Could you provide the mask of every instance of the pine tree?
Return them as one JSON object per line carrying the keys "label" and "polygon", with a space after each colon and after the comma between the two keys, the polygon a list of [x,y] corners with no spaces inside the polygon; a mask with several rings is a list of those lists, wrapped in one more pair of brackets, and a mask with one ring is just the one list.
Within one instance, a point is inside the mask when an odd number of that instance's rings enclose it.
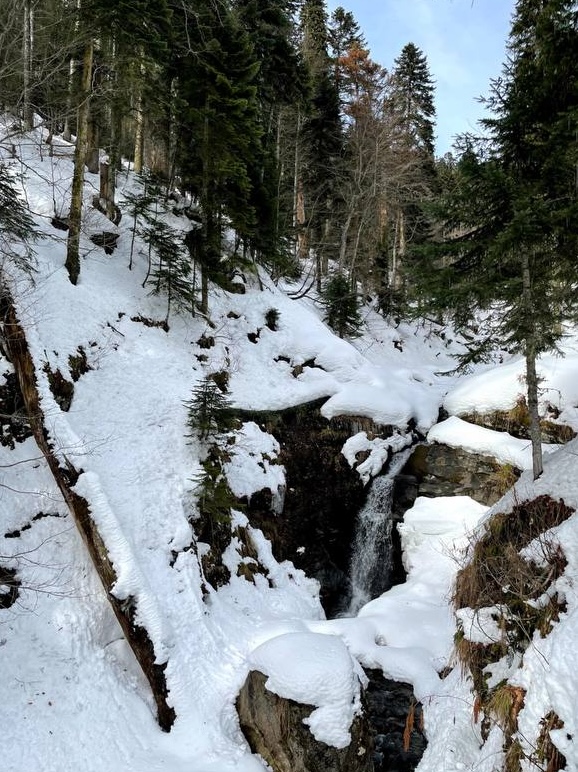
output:
{"label": "pine tree", "polygon": [[426,252],[429,291],[439,306],[450,307],[458,321],[465,322],[479,309],[494,308],[492,335],[525,357],[527,398],[532,444],[534,478],[542,472],[536,357],[555,346],[562,333],[562,322],[575,314],[577,306],[573,284],[578,249],[576,180],[578,112],[578,32],[573,1],[565,0],[518,0],[509,41],[509,57],[501,78],[493,82],[488,104],[495,114],[481,123],[489,133],[489,140],[466,138],[457,169],[458,185],[444,203],[444,221],[447,235],[438,248]]}
{"label": "pine tree", "polygon": [[35,226],[26,206],[16,191],[14,182],[6,165],[0,164],[0,253],[1,257],[0,268],[0,284],[4,279],[4,273],[7,263],[14,265],[28,273],[32,270],[33,249],[31,245],[35,238]]}
{"label": "pine tree", "polygon": [[359,311],[359,305],[357,295],[350,282],[344,274],[338,272],[326,282],[322,295],[326,310],[325,320],[340,338],[356,336],[359,332],[362,322]]}
{"label": "pine tree", "polygon": [[231,405],[230,401],[226,395],[217,385],[215,381],[210,375],[206,375],[193,389],[191,398],[186,404],[188,415],[188,426],[200,440],[205,440],[212,435],[229,427],[231,415],[230,411]]}

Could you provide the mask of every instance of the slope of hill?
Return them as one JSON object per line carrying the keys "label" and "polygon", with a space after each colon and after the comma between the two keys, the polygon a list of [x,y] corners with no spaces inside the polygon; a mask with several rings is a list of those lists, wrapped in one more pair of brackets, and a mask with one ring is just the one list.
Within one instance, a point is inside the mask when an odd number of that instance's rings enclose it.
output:
{"label": "slope of hill", "polygon": [[[455,366],[452,356],[464,342],[443,340],[432,325],[391,325],[367,307],[363,335],[353,342],[338,339],[322,321],[322,312],[313,299],[292,300],[290,285],[277,286],[263,271],[243,277],[243,295],[212,289],[209,319],[173,310],[165,327],[166,299],[142,286],[147,267],[145,245],[137,238],[133,270],[128,269],[132,233],[129,217],[120,221],[118,247],[110,257],[88,239],[92,233],[115,228],[89,205],[98,182],[87,175],[80,284],[70,285],[64,268],[65,242],[50,220],[66,211],[72,161],[64,155],[47,156],[40,130],[23,136],[14,159],[5,147],[1,155],[20,183],[39,230],[33,282],[8,265],[2,266],[32,357],[47,437],[60,464],[82,470],[73,490],[88,502],[116,573],[113,596],[134,605],[135,620],[147,630],[177,718],[169,734],[158,728],[150,689],[123,636],[61,494],[32,436],[12,444],[7,427],[0,457],[3,470],[0,552],[6,598],[16,571],[18,599],[0,610],[1,713],[6,731],[0,743],[3,772],[129,771],[246,772],[265,769],[241,735],[234,701],[261,644],[291,634],[293,645],[273,647],[272,679],[283,683],[284,659],[310,661],[315,672],[321,672],[314,643],[317,635],[335,635],[335,664],[342,676],[339,696],[296,686],[290,696],[320,708],[310,726],[317,738],[339,747],[346,743],[352,714],[358,709],[357,662],[413,684],[417,697],[424,702],[429,745],[422,770],[463,769],[478,757],[478,730],[472,726],[472,694],[455,669],[446,679],[456,625],[447,598],[457,567],[455,559],[485,509],[468,499],[423,501],[407,517],[403,539],[409,580],[363,608],[357,618],[325,621],[316,583],[288,562],[276,562],[270,545],[240,512],[233,513],[233,528],[246,528],[267,575],[249,581],[236,570],[243,559],[241,542],[233,536],[225,557],[232,579],[218,590],[204,582],[201,558],[207,548],[197,538],[199,479],[207,446],[187,428],[187,399],[208,374],[225,376],[234,407],[270,411],[324,397],[323,416],[359,415],[396,428],[395,451],[411,442],[410,426],[425,434],[437,421],[440,404],[453,381],[438,374]],[[562,718],[567,736],[574,735],[569,672],[574,613],[572,583],[577,571],[571,547],[576,528],[573,517],[559,531],[569,565],[561,578],[568,606],[553,634],[529,650],[528,667],[515,676],[521,685],[532,682],[540,668],[552,674],[551,686],[531,689],[519,723],[531,743],[539,721],[551,708]],[[240,497],[267,487],[281,495],[284,479],[274,438],[250,421],[234,436],[227,472],[231,489]],[[525,477],[520,484],[527,493],[545,491],[574,507],[574,489],[565,482],[575,469],[571,444],[554,455],[543,480],[533,486]],[[558,729],[556,740],[575,769],[578,758]],[[12,366],[2,361],[5,396],[14,380]],[[560,384],[568,416],[575,407],[575,394]],[[172,225],[185,231],[189,226],[184,217],[173,214]],[[132,191],[137,183],[127,171],[120,186]],[[270,309],[276,310],[276,325],[266,324]],[[496,373],[493,390],[501,393],[503,384]]]}

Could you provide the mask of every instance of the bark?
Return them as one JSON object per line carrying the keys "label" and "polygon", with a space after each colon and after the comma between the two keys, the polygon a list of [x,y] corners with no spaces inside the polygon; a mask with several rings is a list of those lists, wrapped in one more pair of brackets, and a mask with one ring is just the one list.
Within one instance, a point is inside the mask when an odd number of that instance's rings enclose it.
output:
{"label": "bark", "polygon": [[33,11],[31,5],[31,0],[25,0],[23,12],[23,90],[22,98],[23,106],[23,117],[24,127],[27,131],[33,128],[33,110],[31,99],[32,66],[33,46]]}
{"label": "bark", "polygon": [[150,684],[156,704],[159,724],[164,731],[169,731],[176,717],[175,711],[167,702],[168,691],[164,672],[167,663],[157,664],[153,644],[146,630],[135,622],[135,603],[133,597],[121,601],[114,596],[113,589],[118,577],[109,558],[107,548],[92,518],[89,502],[74,491],[73,487],[81,473],[68,463],[66,469],[61,467],[48,439],[37,386],[35,367],[29,351],[25,333],[18,320],[12,299],[6,289],[2,289],[0,305],[4,336],[7,353],[14,367],[30,425],[34,438],[48,465],[87,548],[113,610],[123,630],[125,637]]}
{"label": "bark", "polygon": [[74,158],[74,168],[72,185],[66,260],[65,266],[72,284],[77,285],[80,269],[80,239],[84,178],[84,169],[88,147],[88,128],[94,43],[92,39],[86,43],[83,58],[83,65],[81,91],[81,100],[78,110],[78,121],[77,134]]}
{"label": "bark", "polygon": [[134,172],[138,174],[142,173],[143,166],[144,136],[144,120],[143,97],[143,82],[146,75],[144,64],[144,56],[141,50],[139,68],[140,78],[138,84],[137,98],[135,112],[135,135],[134,158]]}
{"label": "bark", "polygon": [[531,278],[529,258],[525,251],[522,260],[523,302],[527,327],[524,348],[526,368],[526,380],[528,411],[530,420],[529,431],[532,447],[533,475],[534,481],[542,474],[543,466],[540,421],[538,409],[538,379],[536,367],[537,350],[532,320],[533,316]]}

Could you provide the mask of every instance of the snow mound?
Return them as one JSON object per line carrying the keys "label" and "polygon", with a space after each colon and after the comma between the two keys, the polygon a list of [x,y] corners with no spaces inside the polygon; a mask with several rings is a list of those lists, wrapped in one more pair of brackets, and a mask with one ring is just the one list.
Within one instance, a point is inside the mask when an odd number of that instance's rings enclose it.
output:
{"label": "snow mound", "polygon": [[335,636],[304,632],[294,632],[273,638],[256,648],[249,657],[250,666],[267,676],[266,688],[281,697],[317,707],[305,721],[315,738],[320,741],[338,748],[345,748],[351,741],[350,728],[353,717],[361,711],[359,668],[341,639]]}
{"label": "snow mound", "polygon": [[[510,464],[519,469],[523,470],[532,469],[532,453],[530,441],[516,438],[505,432],[499,432],[475,425],[465,421],[455,416],[451,417],[431,428],[427,436],[428,441],[447,445],[454,448],[461,448],[468,452],[491,456],[501,463]],[[553,452],[560,446],[556,445],[543,444],[543,453],[548,454]]]}
{"label": "snow mound", "polygon": [[[522,357],[463,379],[445,396],[444,407],[450,415],[463,415],[474,412],[483,414],[499,410],[511,410],[525,394],[525,363]],[[550,408],[554,408],[560,422],[569,424],[574,428],[578,428],[576,409],[578,402],[578,353],[576,349],[576,339],[569,337],[560,348],[563,356],[543,355],[537,361],[537,370],[540,381],[540,411],[544,416]]]}

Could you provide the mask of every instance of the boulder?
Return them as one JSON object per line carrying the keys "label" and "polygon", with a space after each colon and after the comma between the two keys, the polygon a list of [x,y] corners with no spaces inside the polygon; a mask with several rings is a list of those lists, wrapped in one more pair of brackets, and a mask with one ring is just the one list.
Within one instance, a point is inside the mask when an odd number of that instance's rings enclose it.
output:
{"label": "boulder", "polygon": [[304,722],[315,708],[277,695],[266,688],[267,676],[257,671],[250,671],[237,700],[237,706],[242,730],[253,752],[259,754],[275,772],[373,772],[372,745],[368,723],[365,715],[355,717],[351,726],[351,742],[346,748],[336,748],[317,740]]}

